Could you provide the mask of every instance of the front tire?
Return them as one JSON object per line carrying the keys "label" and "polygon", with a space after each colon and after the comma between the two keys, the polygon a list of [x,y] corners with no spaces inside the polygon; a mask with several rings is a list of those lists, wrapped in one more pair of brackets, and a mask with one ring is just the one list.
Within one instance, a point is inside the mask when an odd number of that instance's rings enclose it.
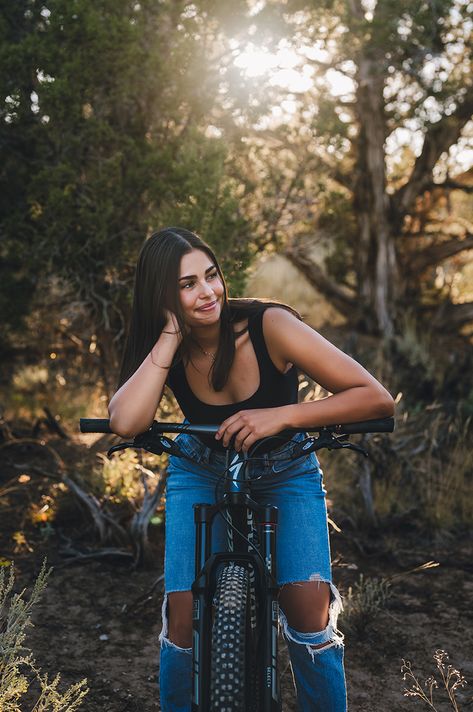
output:
{"label": "front tire", "polygon": [[212,629],[211,674],[211,682],[210,699],[212,712],[248,712],[254,708],[256,690],[253,685],[256,679],[254,664],[255,664],[251,623],[251,613],[250,586],[248,570],[243,566],[232,562],[225,565],[219,575],[214,600],[215,611]]}

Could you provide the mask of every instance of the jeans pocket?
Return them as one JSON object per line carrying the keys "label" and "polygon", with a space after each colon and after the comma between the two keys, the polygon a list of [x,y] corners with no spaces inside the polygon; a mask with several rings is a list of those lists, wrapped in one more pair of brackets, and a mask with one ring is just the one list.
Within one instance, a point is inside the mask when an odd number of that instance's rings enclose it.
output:
{"label": "jeans pocket", "polygon": [[202,449],[192,436],[184,433],[177,436],[175,442],[186,457],[180,457],[176,455],[170,455],[168,461],[168,476],[174,468],[185,469],[185,464],[190,465],[190,461],[196,464],[200,463],[202,456]]}
{"label": "jeans pocket", "polygon": [[318,461],[314,453],[293,460],[289,458],[279,459],[274,461],[271,467],[272,472],[276,474],[286,471],[292,468],[294,475],[299,474],[301,475],[310,473],[312,470],[315,473],[321,473]]}
{"label": "jeans pocket", "polygon": [[198,462],[202,459],[202,452],[204,448],[203,444],[199,443],[194,436],[184,433],[177,436],[175,441],[184,454]]}
{"label": "jeans pocket", "polygon": [[273,462],[271,467],[271,471],[276,474],[283,472],[292,466],[296,464],[294,460],[288,459],[281,459]]}

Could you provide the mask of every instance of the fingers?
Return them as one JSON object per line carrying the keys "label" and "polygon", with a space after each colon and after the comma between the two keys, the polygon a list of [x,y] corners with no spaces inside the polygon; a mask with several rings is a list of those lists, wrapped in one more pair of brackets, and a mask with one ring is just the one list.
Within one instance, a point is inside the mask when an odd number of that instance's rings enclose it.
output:
{"label": "fingers", "polygon": [[215,437],[217,440],[221,440],[224,447],[228,447],[231,440],[234,436],[234,442],[233,447],[238,452],[242,450],[247,453],[249,447],[258,439],[254,431],[254,427],[251,423],[251,418],[249,414],[244,412],[240,412],[232,416],[222,423]]}
{"label": "fingers", "polygon": [[219,430],[215,436],[217,440],[221,439],[224,447],[228,447],[229,444],[233,436],[237,434],[245,424],[239,414],[235,414],[235,415],[229,418],[221,424]]}
{"label": "fingers", "polygon": [[247,452],[251,444],[255,439],[250,428],[247,426],[241,429],[238,434],[235,438],[235,443],[234,447],[237,452],[243,449],[243,452]]}
{"label": "fingers", "polygon": [[222,443],[224,447],[227,447],[229,441],[232,436],[238,430],[232,430],[233,425],[240,419],[240,413],[237,413],[229,418],[222,422],[215,436],[216,439],[218,440],[222,439]]}

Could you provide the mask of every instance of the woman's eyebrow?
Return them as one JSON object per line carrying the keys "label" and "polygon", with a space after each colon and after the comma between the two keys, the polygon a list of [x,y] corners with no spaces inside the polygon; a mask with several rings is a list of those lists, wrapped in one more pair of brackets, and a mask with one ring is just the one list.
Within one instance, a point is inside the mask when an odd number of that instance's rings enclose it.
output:
{"label": "woman's eyebrow", "polygon": [[[180,281],[186,279],[197,278],[197,275],[186,275],[188,276],[184,276],[180,277],[178,281]],[[216,267],[214,266],[216,265],[212,265],[205,270],[205,274],[206,274]]]}

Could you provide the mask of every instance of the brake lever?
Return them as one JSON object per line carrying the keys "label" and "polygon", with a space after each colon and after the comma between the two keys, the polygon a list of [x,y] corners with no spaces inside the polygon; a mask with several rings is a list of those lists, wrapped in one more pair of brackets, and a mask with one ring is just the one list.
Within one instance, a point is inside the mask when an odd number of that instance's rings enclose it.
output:
{"label": "brake lever", "polygon": [[157,455],[161,455],[165,452],[169,454],[173,454],[182,457],[182,451],[175,445],[173,440],[163,435],[157,436],[154,434],[146,432],[142,434],[137,435],[132,442],[125,442],[114,446],[108,450],[107,455],[110,458],[113,453],[129,448],[138,449],[143,449]]}
{"label": "brake lever", "polygon": [[336,446],[336,447],[352,449],[362,454],[366,457],[369,457],[369,453],[365,449],[360,446],[356,444],[350,443],[346,442],[348,443],[341,443]]}
{"label": "brake lever", "polygon": [[135,445],[131,442],[125,442],[116,445],[110,448],[107,452],[107,457],[110,459],[113,453],[134,446]]}
{"label": "brake lever", "polygon": [[331,434],[322,432],[318,438],[310,437],[301,442],[294,445],[292,453],[294,459],[302,455],[317,451],[322,448],[326,448],[330,450],[345,448],[354,450],[369,458],[369,454],[365,449],[358,445],[344,441],[340,438],[336,438]]}

